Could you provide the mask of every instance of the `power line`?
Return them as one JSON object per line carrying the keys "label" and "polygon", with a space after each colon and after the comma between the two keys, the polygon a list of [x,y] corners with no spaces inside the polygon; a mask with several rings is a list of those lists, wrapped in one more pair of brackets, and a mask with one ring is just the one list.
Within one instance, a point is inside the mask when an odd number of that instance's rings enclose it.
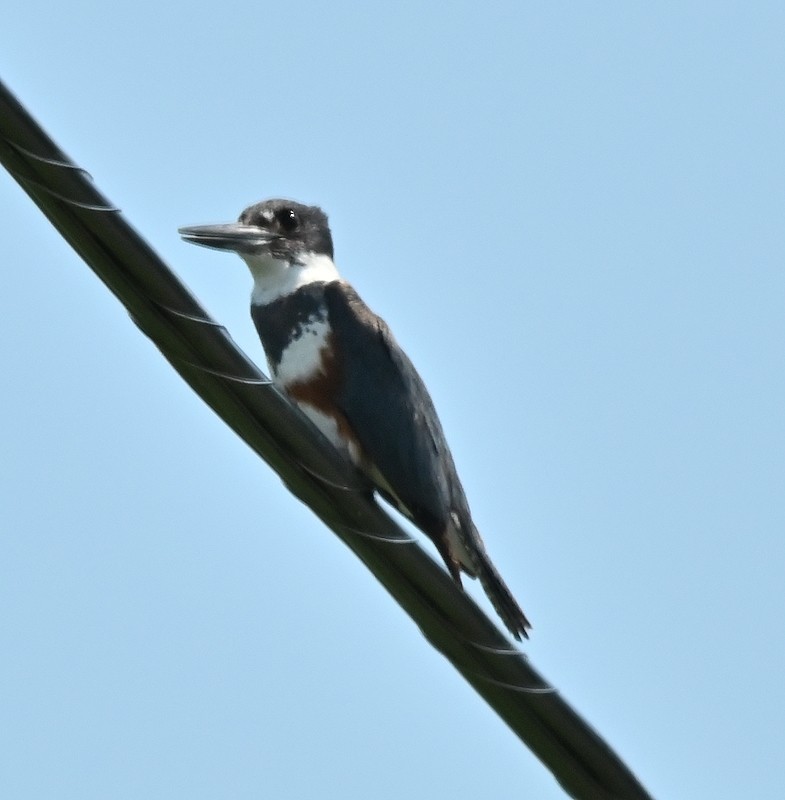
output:
{"label": "power line", "polygon": [[443,569],[376,504],[364,480],[236,346],[224,328],[212,320],[187,289],[117,210],[96,190],[89,176],[61,151],[8,90],[0,82],[0,161],[56,228],[127,309],[136,324],[198,395],[279,474],[290,491],[307,505],[352,549],[420,628],[427,640],[442,653],[553,774],[568,794],[578,800],[651,800],[650,796],[612,749],[560,696],[466,593],[461,592]]}

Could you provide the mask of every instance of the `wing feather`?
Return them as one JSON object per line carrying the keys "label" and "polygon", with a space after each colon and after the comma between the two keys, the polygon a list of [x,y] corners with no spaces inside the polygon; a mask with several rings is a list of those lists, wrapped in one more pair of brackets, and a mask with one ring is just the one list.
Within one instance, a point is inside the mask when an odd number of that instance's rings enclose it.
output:
{"label": "wing feather", "polygon": [[335,283],[326,287],[325,294],[331,326],[343,363],[335,401],[368,459],[398,500],[410,511],[413,521],[434,540],[452,575],[460,584],[460,569],[479,578],[494,607],[516,639],[527,636],[528,620],[486,553],[482,540],[471,518],[470,510],[431,398],[422,380],[382,319],[375,315],[348,285]]}
{"label": "wing feather", "polygon": [[331,325],[337,348],[343,358],[342,374],[336,401],[367,456],[395,494],[412,513],[416,523],[431,535],[443,535],[451,509],[461,516],[468,509],[442,429],[428,391],[412,363],[396,342],[386,323],[369,309],[351,287],[332,283],[325,292]]}

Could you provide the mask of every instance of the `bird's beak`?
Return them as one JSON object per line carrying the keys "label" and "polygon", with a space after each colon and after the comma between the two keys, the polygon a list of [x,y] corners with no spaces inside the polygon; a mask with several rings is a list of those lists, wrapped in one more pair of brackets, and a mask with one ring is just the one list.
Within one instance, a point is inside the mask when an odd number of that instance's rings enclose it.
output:
{"label": "bird's beak", "polygon": [[184,241],[213,249],[236,252],[242,254],[252,254],[265,250],[273,240],[281,238],[279,234],[259,226],[230,223],[223,224],[183,227],[178,230]]}

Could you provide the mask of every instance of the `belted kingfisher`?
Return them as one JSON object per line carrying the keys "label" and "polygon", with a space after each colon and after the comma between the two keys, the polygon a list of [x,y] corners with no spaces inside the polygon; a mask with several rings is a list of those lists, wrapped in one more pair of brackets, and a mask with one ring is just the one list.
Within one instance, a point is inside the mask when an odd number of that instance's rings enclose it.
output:
{"label": "belted kingfisher", "polygon": [[461,571],[478,579],[500,617],[515,638],[528,637],[529,622],[490,559],[470,513],[470,509],[431,397],[415,368],[395,340],[386,323],[367,307],[352,287],[340,277],[333,260],[333,243],[327,217],[320,208],[282,199],[270,199],[244,209],[237,223],[180,228],[179,232],[186,242],[236,253],[247,263],[254,280],[250,310],[275,382],[370,481],[375,490],[431,538],[455,581],[461,586]]}

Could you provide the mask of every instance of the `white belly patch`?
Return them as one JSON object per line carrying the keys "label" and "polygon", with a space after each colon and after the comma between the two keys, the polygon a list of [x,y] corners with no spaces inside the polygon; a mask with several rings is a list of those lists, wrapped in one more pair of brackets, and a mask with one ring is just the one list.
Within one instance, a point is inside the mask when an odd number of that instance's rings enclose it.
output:
{"label": "white belly patch", "polygon": [[335,448],[348,457],[351,462],[362,469],[362,465],[359,451],[355,442],[342,438],[336,419],[310,404],[302,402],[297,402],[298,407],[315,425],[319,430],[331,443]]}
{"label": "white belly patch", "polygon": [[346,451],[346,445],[340,436],[337,423],[335,419],[309,404],[305,403],[296,403],[300,409],[315,425],[326,438],[337,448],[343,451]]}
{"label": "white belly patch", "polygon": [[[291,341],[281,354],[279,363],[271,366],[275,382],[286,392],[293,391],[298,384],[309,383],[324,373],[325,364],[324,353],[329,346],[327,340],[330,333],[330,325],[320,316],[314,316],[303,324],[299,336]],[[354,463],[359,465],[359,452],[354,442],[345,440],[341,434],[337,420],[332,416],[309,402],[298,399],[296,393],[292,398],[301,410],[336,448],[347,455]]]}
{"label": "white belly patch", "polygon": [[322,350],[327,346],[327,340],[330,330],[327,321],[318,317],[314,317],[306,322],[303,326],[299,337],[291,341],[281,354],[280,362],[276,365],[270,365],[273,372],[275,381],[284,388],[294,384],[310,380],[322,370],[323,366]]}

